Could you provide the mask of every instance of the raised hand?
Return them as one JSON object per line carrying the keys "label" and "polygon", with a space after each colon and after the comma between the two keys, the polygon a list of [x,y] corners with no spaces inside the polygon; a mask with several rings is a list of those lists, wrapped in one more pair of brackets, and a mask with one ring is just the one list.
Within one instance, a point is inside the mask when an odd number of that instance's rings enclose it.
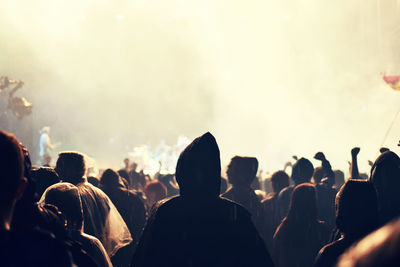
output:
{"label": "raised hand", "polygon": [[360,149],[359,147],[354,147],[351,151],[352,158],[353,157],[357,157],[358,153],[359,155]]}
{"label": "raised hand", "polygon": [[316,159],[321,161],[325,161],[326,159],[324,154],[322,153],[324,152],[317,152],[314,157]]}

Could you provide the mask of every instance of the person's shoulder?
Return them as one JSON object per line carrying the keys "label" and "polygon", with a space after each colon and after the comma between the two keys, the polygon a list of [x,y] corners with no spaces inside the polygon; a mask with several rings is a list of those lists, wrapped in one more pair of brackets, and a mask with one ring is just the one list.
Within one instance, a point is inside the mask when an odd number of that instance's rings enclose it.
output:
{"label": "person's shoulder", "polygon": [[290,196],[294,188],[294,186],[290,186],[286,187],[280,191],[278,196],[278,200],[285,198],[290,198]]}

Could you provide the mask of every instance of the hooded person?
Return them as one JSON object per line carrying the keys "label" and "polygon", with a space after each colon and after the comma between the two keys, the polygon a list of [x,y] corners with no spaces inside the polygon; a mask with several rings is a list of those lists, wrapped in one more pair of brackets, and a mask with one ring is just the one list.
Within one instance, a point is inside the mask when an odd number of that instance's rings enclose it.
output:
{"label": "hooded person", "polygon": [[233,201],[245,207],[249,211],[252,216],[252,219],[257,228],[261,231],[263,223],[263,210],[261,202],[255,192],[251,187],[251,183],[253,182],[256,177],[257,172],[258,168],[258,159],[251,157],[244,157],[236,156],[232,158],[227,170],[228,182],[233,185],[229,190],[220,196]]}
{"label": "hooded person", "polygon": [[378,204],[375,190],[372,184],[363,180],[349,179],[344,185],[339,192],[336,199],[336,226],[341,233],[341,237],[337,240],[327,245],[321,249],[316,259],[314,266],[317,267],[326,267],[335,266],[340,256],[352,245],[377,228],[378,224]]}
{"label": "hooded person", "polygon": [[112,265],[108,256],[103,246],[99,240],[93,236],[83,233],[83,216],[82,205],[78,189],[77,187],[69,183],[59,183],[53,185],[46,189],[41,198],[40,203],[43,204],[48,204],[56,206],[61,213],[65,216],[67,223],[67,229],[72,240],[81,244],[81,248],[92,258],[99,267],[108,267]]}
{"label": "hooded person", "polygon": [[377,192],[379,211],[379,219],[381,226],[396,218],[400,216],[400,196],[399,192],[400,188],[400,159],[397,154],[391,151],[387,151],[379,155],[371,169],[370,181],[374,186]]}
{"label": "hooded person", "polygon": [[132,242],[132,238],[126,224],[116,208],[108,196],[101,190],[90,184],[84,176],[85,172],[85,163],[84,156],[77,152],[63,152],[59,154],[55,169],[62,181],[71,183],[77,187],[81,198],[83,211],[84,225],[84,233],[94,236],[100,240],[110,258],[121,248],[126,246]]}
{"label": "hooded person", "polygon": [[176,177],[180,191],[178,196],[157,202],[153,207],[133,259],[132,266],[138,267],[145,266],[274,266],[264,244],[251,220],[250,214],[241,206],[233,202],[219,197],[221,177],[220,155],[218,146],[215,139],[209,132],[195,139],[181,154],[177,162]]}
{"label": "hooded person", "polygon": [[278,204],[277,206],[280,217],[282,220],[287,214],[288,210],[292,193],[295,187],[303,183],[310,183],[312,177],[314,173],[314,168],[312,164],[307,158],[301,158],[293,165],[292,170],[291,178],[295,184],[287,187],[281,190],[278,197]]}

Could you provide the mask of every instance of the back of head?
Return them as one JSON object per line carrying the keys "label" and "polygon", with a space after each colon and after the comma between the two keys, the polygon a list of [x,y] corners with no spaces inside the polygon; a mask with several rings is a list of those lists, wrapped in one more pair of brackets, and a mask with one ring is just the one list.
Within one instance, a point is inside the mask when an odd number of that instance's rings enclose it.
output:
{"label": "back of head", "polygon": [[315,184],[317,184],[321,182],[322,178],[324,178],[324,171],[322,167],[321,166],[314,168],[313,179]]}
{"label": "back of head", "polygon": [[366,181],[360,180],[349,179],[344,185],[339,192],[336,199],[336,220],[337,228],[344,233],[355,237],[359,237],[368,233],[376,228],[378,224],[378,203],[375,190],[372,184]]}
{"label": "back of head", "polygon": [[394,152],[390,151],[386,151],[379,156],[375,162],[371,170],[371,176],[370,180],[374,186],[377,192],[380,216],[381,223],[385,223],[396,217],[400,216],[400,194],[398,193],[400,189],[400,158]]}
{"label": "back of head", "polygon": [[24,162],[22,150],[20,145],[18,141],[15,136],[4,131],[0,131],[0,209],[9,207],[13,201],[16,194],[17,189],[20,182],[23,178],[24,170]]}
{"label": "back of head", "polygon": [[153,181],[148,183],[147,183],[144,189],[144,191],[147,197],[149,198],[150,194],[152,196],[154,196],[154,200],[157,201],[161,200],[167,197],[167,189],[165,186],[165,185],[158,181]]}
{"label": "back of head", "polygon": [[86,170],[84,155],[80,153],[76,152],[60,152],[58,158],[55,169],[59,176],[61,180],[71,183],[76,185],[81,182]]}
{"label": "back of head", "polygon": [[300,158],[293,166],[292,169],[292,173],[291,177],[295,183],[297,185],[303,183],[309,183],[313,174],[314,170],[314,168],[312,164],[309,160],[304,158]]}
{"label": "back of head", "polygon": [[50,186],[59,182],[60,182],[60,179],[54,169],[49,167],[40,167],[31,171],[31,178],[35,181],[36,191],[39,197],[41,196],[46,189]]}
{"label": "back of head", "polygon": [[104,188],[116,188],[122,186],[123,186],[122,182],[119,175],[115,170],[111,169],[106,169],[103,173],[100,179],[100,186]]}
{"label": "back of head", "polygon": [[177,163],[176,172],[176,179],[180,189],[180,194],[183,196],[218,196],[220,191],[221,175],[220,154],[218,146],[214,137],[211,133],[207,132],[207,133],[195,139],[192,143],[188,145],[180,155]]}
{"label": "back of head", "polygon": [[308,223],[315,222],[317,219],[316,194],[315,186],[309,183],[304,183],[295,187],[294,191],[292,193],[290,205],[287,217],[287,221],[295,223],[303,223],[301,222]]}
{"label": "back of head", "polygon": [[66,218],[68,223],[68,227],[72,230],[81,230],[83,225],[83,216],[82,205],[79,193],[78,188],[72,184],[68,183],[59,183],[49,187],[44,193],[40,202],[44,202],[46,204],[50,204],[55,206],[63,213]]}
{"label": "back of head", "polygon": [[338,190],[342,187],[345,182],[345,176],[343,172],[344,171],[338,170],[334,170],[335,179],[335,183],[334,187]]}
{"label": "back of head", "polygon": [[228,167],[227,174],[229,182],[230,183],[235,186],[250,186],[256,176],[258,168],[258,160],[253,157],[244,157],[236,156],[231,159],[230,165],[229,163]]}
{"label": "back of head", "polygon": [[272,174],[271,179],[272,187],[274,192],[278,194],[282,189],[288,186],[289,186],[289,177],[287,173],[281,170],[280,171],[276,171],[276,172]]}

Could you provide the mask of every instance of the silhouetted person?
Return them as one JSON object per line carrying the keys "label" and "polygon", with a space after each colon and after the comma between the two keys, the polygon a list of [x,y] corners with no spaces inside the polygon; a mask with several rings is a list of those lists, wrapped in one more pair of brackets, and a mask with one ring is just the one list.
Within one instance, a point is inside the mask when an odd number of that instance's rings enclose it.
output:
{"label": "silhouetted person", "polygon": [[270,179],[273,191],[274,192],[270,194],[262,201],[262,205],[264,210],[264,219],[265,217],[263,228],[264,228],[263,233],[263,237],[269,251],[272,251],[273,243],[273,237],[277,227],[281,222],[280,215],[277,206],[277,201],[279,193],[283,188],[289,187],[289,176],[283,171],[278,171],[273,173]]}
{"label": "silhouetted person", "polygon": [[232,158],[227,170],[228,181],[233,186],[220,196],[228,199],[240,204],[248,210],[252,216],[253,221],[259,231],[262,229],[263,221],[263,211],[260,199],[259,198],[251,187],[252,183],[256,177],[257,172],[258,168],[258,159],[251,157],[244,157],[236,156]]}
{"label": "silhouetted person", "polygon": [[5,267],[12,266],[63,266],[68,267],[73,266],[72,258],[66,248],[59,242],[52,237],[38,230],[29,229],[17,230],[11,228],[11,222],[15,205],[18,199],[22,196],[26,186],[26,180],[24,177],[24,155],[21,147],[18,141],[13,135],[0,131],[0,265]]}
{"label": "silhouetted person", "polygon": [[379,219],[381,226],[392,220],[400,216],[400,158],[394,152],[390,151],[386,151],[379,156],[376,160],[371,170],[371,176],[370,181],[374,186],[377,192],[379,212]]}
{"label": "silhouetted person", "polygon": [[40,167],[31,171],[31,178],[34,180],[35,184],[35,190],[39,198],[41,197],[43,193],[48,187],[52,185],[60,182],[60,179],[54,169],[50,167]]}
{"label": "silhouetted person", "polygon": [[[321,162],[320,172],[322,173],[321,178],[319,182],[315,184],[317,196],[318,219],[322,221],[326,222],[330,229],[333,230],[335,226],[335,200],[337,191],[332,187],[335,183],[335,175],[328,160],[327,160],[322,152],[318,152],[314,157]],[[319,179],[315,177],[315,170],[314,173],[314,180]]]}
{"label": "silhouetted person", "polygon": [[83,233],[83,216],[82,205],[79,194],[78,188],[69,183],[59,183],[49,187],[44,193],[41,200],[45,204],[50,204],[55,206],[60,210],[67,220],[67,227],[69,235],[74,241],[80,243],[82,248],[94,261],[99,267],[105,267],[112,266],[109,258],[103,246],[99,240],[93,236]]}
{"label": "silhouetted person", "polygon": [[287,214],[290,202],[292,192],[293,192],[294,187],[303,183],[310,183],[310,181],[314,171],[314,168],[312,164],[309,160],[304,158],[300,158],[292,167],[292,171],[291,178],[295,184],[287,187],[281,190],[278,197],[278,207],[281,219],[283,219]]}
{"label": "silhouetted person", "polygon": [[338,194],[336,201],[336,224],[342,235],[339,240],[332,242],[321,249],[317,258],[314,266],[321,267],[326,267],[335,266],[341,254],[342,254],[353,244],[377,228],[378,224],[378,204],[375,190],[371,183],[361,180],[349,179],[344,185]]}
{"label": "silhouetted person", "polygon": [[250,215],[244,208],[230,201],[219,197],[221,173],[219,149],[215,139],[209,132],[195,139],[180,155],[176,169],[176,177],[180,190],[179,196],[166,200],[161,201],[154,205],[136,252],[131,266],[139,267],[144,266],[269,266],[273,265],[263,241],[260,237],[251,220]]}
{"label": "silhouetted person", "polygon": [[318,252],[326,242],[329,236],[329,232],[325,223],[318,220],[317,216],[316,193],[314,185],[308,183],[299,185],[294,190],[292,196],[289,210],[287,215],[279,226],[274,236],[273,255],[275,265],[281,267],[308,267],[313,265],[316,256]]}
{"label": "silhouetted person", "polygon": [[372,233],[363,239],[358,243],[345,252],[339,260],[337,266],[342,267],[395,267],[399,266],[400,258],[400,219],[394,221]]}
{"label": "silhouetted person", "polygon": [[94,236],[100,240],[107,252],[110,258],[121,248],[129,244],[132,240],[129,230],[121,216],[109,198],[103,191],[87,182],[87,179],[83,176],[86,170],[84,156],[77,152],[63,152],[59,154],[55,169],[62,181],[72,183],[78,188],[82,203],[84,219],[84,233]]}
{"label": "silhouetted person", "polygon": [[106,169],[103,173],[100,179],[100,187],[108,196],[118,210],[128,227],[134,241],[129,245],[119,250],[112,260],[114,266],[129,266],[132,259],[135,243],[138,242],[146,220],[146,210],[143,202],[135,193],[135,191],[127,189],[123,183],[122,179],[117,172],[111,169]]}

